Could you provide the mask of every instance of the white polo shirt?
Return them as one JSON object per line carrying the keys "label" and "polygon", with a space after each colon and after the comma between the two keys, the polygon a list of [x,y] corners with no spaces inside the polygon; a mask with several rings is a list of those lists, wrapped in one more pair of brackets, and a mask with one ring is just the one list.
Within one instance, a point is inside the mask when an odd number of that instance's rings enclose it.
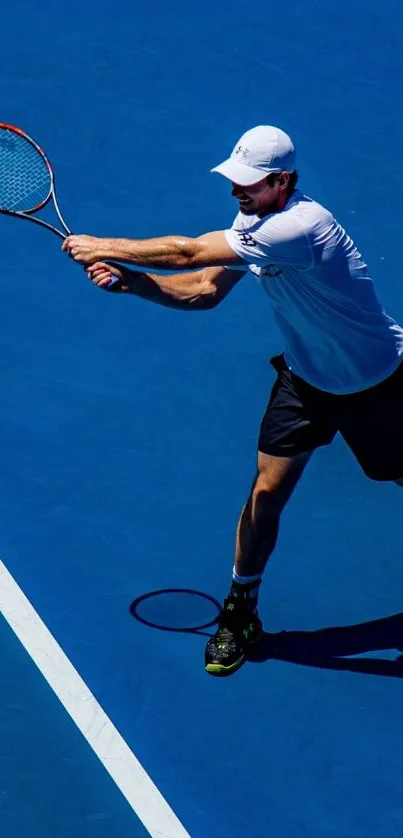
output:
{"label": "white polo shirt", "polygon": [[378,300],[370,272],[353,242],[329,211],[296,189],[283,211],[260,218],[239,213],[230,230],[225,231],[226,238],[233,251],[246,261],[271,300],[275,318],[286,340],[285,361],[293,372],[317,388],[339,394],[355,392],[377,384],[393,372],[403,359],[403,329],[386,313]]}

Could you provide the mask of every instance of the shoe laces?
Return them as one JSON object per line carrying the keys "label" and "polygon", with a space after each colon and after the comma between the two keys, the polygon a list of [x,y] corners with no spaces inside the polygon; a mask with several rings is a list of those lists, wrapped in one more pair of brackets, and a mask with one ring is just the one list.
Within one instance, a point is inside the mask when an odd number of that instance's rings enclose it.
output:
{"label": "shoe laces", "polygon": [[234,639],[234,631],[232,631],[224,621],[221,621],[221,624],[216,636],[216,642],[221,643],[227,643],[225,644],[231,643]]}
{"label": "shoe laces", "polygon": [[219,631],[220,639],[228,641],[241,632],[244,626],[252,618],[256,618],[256,604],[252,601],[241,600],[230,595],[225,599],[223,610],[220,617],[220,627]]}

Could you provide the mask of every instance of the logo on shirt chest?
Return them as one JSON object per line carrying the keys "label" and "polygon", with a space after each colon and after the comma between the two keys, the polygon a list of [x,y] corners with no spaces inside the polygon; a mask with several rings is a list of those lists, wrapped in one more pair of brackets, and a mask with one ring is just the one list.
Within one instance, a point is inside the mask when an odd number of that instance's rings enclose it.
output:
{"label": "logo on shirt chest", "polygon": [[270,264],[261,268],[261,276],[266,276],[271,278],[276,277],[277,277],[283,274],[283,272],[281,268],[273,264]]}

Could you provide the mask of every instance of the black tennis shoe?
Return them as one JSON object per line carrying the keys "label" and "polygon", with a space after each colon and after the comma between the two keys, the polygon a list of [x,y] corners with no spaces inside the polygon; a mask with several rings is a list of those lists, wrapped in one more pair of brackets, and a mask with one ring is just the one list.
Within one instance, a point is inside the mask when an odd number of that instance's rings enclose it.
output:
{"label": "black tennis shoe", "polygon": [[262,632],[262,625],[257,612],[255,598],[239,597],[231,592],[225,600],[218,630],[208,641],[205,652],[205,668],[208,673],[214,675],[229,675],[236,671],[245,661],[247,647],[260,639]]}

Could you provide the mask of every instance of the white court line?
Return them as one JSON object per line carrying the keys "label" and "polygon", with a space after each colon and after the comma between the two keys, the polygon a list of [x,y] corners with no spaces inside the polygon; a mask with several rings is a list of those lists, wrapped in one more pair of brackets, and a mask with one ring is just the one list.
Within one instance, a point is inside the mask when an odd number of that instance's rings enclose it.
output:
{"label": "white court line", "polygon": [[0,560],[0,611],[66,710],[151,836],[155,838],[191,838],[187,832],[84,682],[3,563]]}

